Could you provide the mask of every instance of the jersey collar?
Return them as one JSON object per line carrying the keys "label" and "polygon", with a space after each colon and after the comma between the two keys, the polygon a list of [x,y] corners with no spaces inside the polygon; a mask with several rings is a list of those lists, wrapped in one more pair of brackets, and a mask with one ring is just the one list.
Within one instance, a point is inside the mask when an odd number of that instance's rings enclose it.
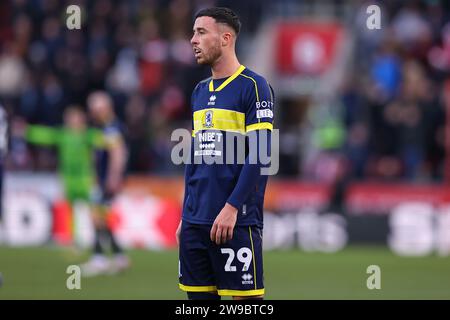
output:
{"label": "jersey collar", "polygon": [[209,85],[209,91],[212,92],[217,91],[215,92],[220,91],[238,76],[245,68],[245,66],[241,65],[240,66],[236,72],[225,80],[217,89],[214,89],[213,79],[210,80]]}

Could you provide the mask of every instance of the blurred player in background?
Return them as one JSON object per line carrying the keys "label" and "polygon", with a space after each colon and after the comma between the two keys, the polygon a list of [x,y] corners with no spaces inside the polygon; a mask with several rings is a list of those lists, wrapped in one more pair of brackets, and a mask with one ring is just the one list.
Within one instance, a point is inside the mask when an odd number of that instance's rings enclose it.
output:
{"label": "blurred player in background", "polygon": [[0,103],[0,221],[2,220],[3,202],[3,187],[4,167],[4,163],[8,147],[8,124],[7,115],[5,110]]}
{"label": "blurred player in background", "polygon": [[101,131],[87,127],[87,122],[85,113],[80,106],[69,106],[64,113],[64,126],[59,128],[37,125],[25,125],[23,129],[23,134],[26,140],[30,143],[37,144],[43,146],[56,146],[59,157],[59,172],[63,182],[66,200],[68,200],[72,209],[75,202],[80,201],[89,203],[93,195],[96,179],[94,164],[94,156],[95,150],[104,147],[104,141]]}
{"label": "blurred player in background", "polygon": [[59,155],[59,168],[63,182],[67,199],[72,203],[77,200],[89,201],[92,195],[93,189],[95,185],[94,155],[95,149],[103,147],[103,140],[101,132],[95,129],[87,128],[87,123],[85,114],[79,106],[69,106],[64,113],[64,127],[59,128],[37,125],[28,125],[26,129],[25,137],[28,142],[45,146],[57,146]]}
{"label": "blurred player in background", "polygon": [[[124,177],[127,158],[127,151],[124,138],[124,131],[122,126],[116,117],[113,107],[113,102],[110,96],[105,92],[101,91],[97,91],[90,94],[87,101],[89,112],[96,125],[102,130],[105,141],[106,149],[97,151],[96,166],[99,190],[95,200],[96,204],[93,211],[93,218],[95,229],[95,241],[93,249],[94,253],[90,260],[82,265],[82,274],[85,276],[92,276],[104,273],[113,273],[122,271],[126,269],[130,266],[130,262],[114,236],[107,222],[107,215],[112,201],[121,188]],[[106,256],[106,245],[110,246],[113,256],[111,260]]]}
{"label": "blurred player in background", "polygon": [[[270,145],[273,116],[273,92],[267,81],[259,75],[240,64],[236,56],[235,47],[241,24],[236,14],[229,9],[220,7],[201,10],[196,16],[191,42],[197,63],[211,67],[212,77],[200,82],[192,93],[193,130],[191,162],[186,165],[185,184],[185,194],[182,219],[178,228],[180,260],[179,273],[180,289],[186,291],[189,299],[199,299],[216,300],[223,296],[231,296],[235,299],[262,299],[264,294],[262,250],[263,207],[264,195],[268,176],[261,175],[261,164],[258,149],[263,148],[262,154],[270,156]],[[227,137],[235,137],[236,133],[238,138],[257,136],[257,140],[249,139],[245,163],[240,165],[234,158],[232,163],[225,163],[227,149],[224,147]],[[211,155],[220,159],[215,163],[209,164],[201,157]],[[261,143],[259,138],[263,131],[267,143]],[[251,163],[249,159],[253,151],[257,163]]]}

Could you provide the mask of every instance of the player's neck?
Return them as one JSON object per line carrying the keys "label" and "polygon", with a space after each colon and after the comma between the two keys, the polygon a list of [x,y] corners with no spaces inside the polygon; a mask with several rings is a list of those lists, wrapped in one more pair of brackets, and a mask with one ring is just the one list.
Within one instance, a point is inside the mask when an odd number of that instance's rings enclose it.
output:
{"label": "player's neck", "polygon": [[219,79],[228,77],[234,74],[236,71],[240,66],[241,65],[236,56],[236,55],[233,54],[228,56],[224,55],[211,67],[212,74],[212,78],[215,79]]}
{"label": "player's neck", "polygon": [[114,120],[114,115],[109,115],[105,116],[105,117],[102,122],[102,126],[103,124],[104,126],[109,124],[113,122]]}

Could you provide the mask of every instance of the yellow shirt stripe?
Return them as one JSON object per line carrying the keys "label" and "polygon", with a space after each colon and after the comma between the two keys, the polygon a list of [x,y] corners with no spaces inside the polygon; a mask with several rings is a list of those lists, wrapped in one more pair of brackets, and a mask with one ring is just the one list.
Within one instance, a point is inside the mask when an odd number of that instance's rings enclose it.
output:
{"label": "yellow shirt stripe", "polygon": [[215,286],[189,286],[181,284],[179,284],[179,288],[184,291],[189,292],[212,292],[217,291],[217,287]]}
{"label": "yellow shirt stripe", "polygon": [[221,296],[257,296],[264,295],[265,289],[258,289],[256,290],[217,290],[218,294]]}
{"label": "yellow shirt stripe", "polygon": [[258,130],[267,129],[272,131],[273,129],[273,124],[272,124],[268,122],[260,122],[262,123],[257,123],[246,126],[246,132],[255,131],[253,130]]}
{"label": "yellow shirt stripe", "polygon": [[213,79],[210,80],[209,85],[209,91],[211,92],[216,91],[220,91],[225,87],[238,76],[240,75],[245,68],[245,66],[241,65],[235,73],[228,78],[216,89],[214,89]]}
{"label": "yellow shirt stripe", "polygon": [[[203,130],[217,130],[233,132],[244,134],[252,131],[265,129],[269,130],[273,130],[273,124],[266,122],[257,123],[245,126],[245,114],[237,111],[217,108],[208,108],[210,109],[205,109],[194,112],[193,119],[194,128],[192,131],[192,136],[195,136],[196,133]],[[210,123],[206,123],[206,114],[210,111]]]}
{"label": "yellow shirt stripe", "polygon": [[254,84],[256,92],[256,93],[257,102],[261,101],[259,100],[259,96],[257,84],[256,80],[252,77],[242,74],[240,74],[240,75],[252,80]]}
{"label": "yellow shirt stripe", "polygon": [[[258,88],[256,80],[252,77],[242,74],[240,75],[243,76],[247,78],[252,80],[254,84],[256,93],[257,102],[260,102],[259,97]],[[258,123],[260,123],[260,119],[258,119]]]}
{"label": "yellow shirt stripe", "polygon": [[[198,131],[205,130],[218,130],[236,132],[240,133],[245,134],[245,114],[237,111],[217,108],[210,108],[193,112],[193,126],[194,124],[193,135],[195,135]],[[207,122],[207,116],[208,112],[210,117]]]}

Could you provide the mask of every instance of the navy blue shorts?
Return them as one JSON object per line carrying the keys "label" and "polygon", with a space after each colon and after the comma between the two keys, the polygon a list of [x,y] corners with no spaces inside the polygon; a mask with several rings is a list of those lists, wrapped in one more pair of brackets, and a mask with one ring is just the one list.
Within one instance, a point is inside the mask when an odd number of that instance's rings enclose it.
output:
{"label": "navy blue shorts", "polygon": [[181,290],[188,292],[216,292],[222,296],[252,296],[264,294],[263,275],[262,242],[262,229],[256,226],[238,226],[234,227],[233,239],[224,244],[216,245],[210,238],[210,231],[212,226],[195,224],[183,221],[180,235],[179,256],[179,286]]}

